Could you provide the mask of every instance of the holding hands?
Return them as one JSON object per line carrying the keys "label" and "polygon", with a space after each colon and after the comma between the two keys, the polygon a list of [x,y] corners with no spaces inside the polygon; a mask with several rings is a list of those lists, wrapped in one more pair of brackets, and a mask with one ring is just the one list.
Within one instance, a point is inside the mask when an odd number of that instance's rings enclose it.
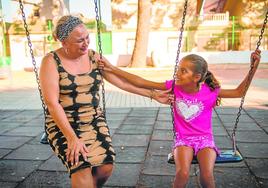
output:
{"label": "holding hands", "polygon": [[[153,99],[159,102],[160,103],[165,104],[169,104],[173,103],[174,99],[174,95],[170,92],[172,92],[171,89],[167,90],[157,90],[151,89],[149,93],[149,96],[144,93],[144,96],[148,96],[151,100]],[[117,71],[118,69],[111,64],[105,59],[100,59],[99,56],[94,58],[96,58],[97,59],[98,63],[98,68],[103,71],[112,73],[117,74],[118,74]],[[122,72],[120,75],[121,79],[125,79],[124,75],[122,76],[121,76]],[[137,86],[137,87],[146,89],[146,87],[141,86]],[[149,91],[148,89],[147,87],[147,91]]]}
{"label": "holding hands", "polygon": [[165,104],[169,104],[169,105],[173,103],[174,101],[174,94],[171,94],[172,90],[172,88],[168,89],[170,90],[163,90],[165,91],[159,90],[151,90],[152,93],[151,94],[150,98],[155,100],[159,102],[160,103]]}
{"label": "holding hands", "polygon": [[97,59],[98,63],[98,68],[101,70],[105,71],[112,72],[113,68],[113,64],[112,66],[107,60],[102,58],[101,60],[100,57],[95,58]]}

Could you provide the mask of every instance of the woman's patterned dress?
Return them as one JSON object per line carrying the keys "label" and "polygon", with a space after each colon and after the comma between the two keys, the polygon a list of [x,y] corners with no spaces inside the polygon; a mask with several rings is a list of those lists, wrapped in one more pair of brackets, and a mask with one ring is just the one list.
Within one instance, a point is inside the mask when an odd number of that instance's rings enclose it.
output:
{"label": "woman's patterned dress", "polygon": [[99,106],[99,99],[100,101],[99,90],[101,81],[101,77],[97,63],[94,58],[95,51],[89,50],[89,58],[92,64],[92,68],[90,72],[82,74],[74,75],[69,74],[63,67],[59,58],[55,52],[52,52],[57,65],[59,76],[59,85],[60,89],[59,98],[59,102],[63,108],[70,123],[78,138],[82,139],[89,150],[88,161],[84,160],[80,153],[78,166],[71,166],[70,162],[67,162],[66,158],[67,146],[67,140],[52,118],[48,111],[47,112],[45,129],[48,136],[49,143],[53,150],[62,161],[67,168],[70,174],[75,172],[80,169],[88,167],[94,167],[109,163],[113,163],[115,158],[115,153],[111,143],[111,139],[108,126],[102,112],[102,110]]}

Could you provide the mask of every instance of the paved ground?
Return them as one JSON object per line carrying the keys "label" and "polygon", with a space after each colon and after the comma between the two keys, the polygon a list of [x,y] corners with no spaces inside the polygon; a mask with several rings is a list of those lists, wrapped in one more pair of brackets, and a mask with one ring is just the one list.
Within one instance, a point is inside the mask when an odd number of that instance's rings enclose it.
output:
{"label": "paved ground", "polygon": [[[150,101],[146,98],[124,93],[106,83],[107,117],[117,155],[114,173],[105,186],[110,187],[153,187],[158,188],[171,187],[175,171],[174,165],[167,164],[167,155],[170,151],[172,140],[172,129],[169,108]],[[43,118],[39,100],[32,73],[13,73],[12,79],[0,80],[0,187],[6,188],[11,187],[70,187],[68,176],[63,166],[53,154],[49,146],[38,143],[43,130]],[[217,164],[215,169],[216,183],[217,187],[268,187],[268,82],[268,69],[266,63],[259,68],[254,81],[247,95],[245,106],[241,116],[237,136],[237,145],[245,160],[239,163],[225,164]],[[214,131],[217,145],[222,149],[232,149],[230,135],[237,111],[238,100],[223,100],[223,106],[215,108],[213,116]],[[229,65],[220,65],[212,68],[224,87],[234,87],[248,70],[245,66],[238,67]],[[151,79],[158,80],[164,80],[170,78],[171,69],[152,69],[136,70],[128,70]],[[198,179],[199,171],[197,165],[192,165],[191,176],[188,187],[199,187]]]}

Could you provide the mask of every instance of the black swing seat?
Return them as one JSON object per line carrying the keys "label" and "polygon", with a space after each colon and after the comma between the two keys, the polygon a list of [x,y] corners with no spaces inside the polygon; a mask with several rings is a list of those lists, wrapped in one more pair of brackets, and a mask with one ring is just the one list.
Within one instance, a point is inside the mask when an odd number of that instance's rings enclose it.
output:
{"label": "black swing seat", "polygon": [[[240,151],[235,151],[235,152],[232,150],[223,150],[225,151],[221,151],[220,155],[217,156],[215,163],[232,163],[241,162],[243,159],[242,155],[238,152]],[[168,156],[168,163],[173,164],[175,164],[174,157],[173,153],[169,153]],[[198,164],[198,161],[196,157],[194,157],[192,161],[192,164]]]}

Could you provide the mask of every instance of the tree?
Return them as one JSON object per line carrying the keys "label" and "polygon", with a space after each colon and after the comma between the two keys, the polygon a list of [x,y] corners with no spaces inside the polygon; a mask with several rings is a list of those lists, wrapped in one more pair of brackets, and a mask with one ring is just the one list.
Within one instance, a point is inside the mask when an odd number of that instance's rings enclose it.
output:
{"label": "tree", "polygon": [[128,23],[129,19],[137,12],[136,10],[128,9],[127,4],[127,2],[125,2],[122,0],[114,0],[110,1],[112,2],[112,22],[115,28],[118,29],[122,29],[123,25]]}
{"label": "tree", "polygon": [[150,26],[151,11],[152,7],[152,2],[149,0],[139,0],[138,3],[138,18],[137,23],[136,36],[135,43],[132,56],[131,59],[131,67],[145,67],[146,65],[146,58],[149,38]]}
{"label": "tree", "polygon": [[262,26],[265,15],[267,10],[268,2],[267,0],[257,0],[259,1],[253,0],[243,0],[242,3],[243,8],[242,15],[243,16],[242,18],[244,26],[252,28],[254,28],[257,26]]}

